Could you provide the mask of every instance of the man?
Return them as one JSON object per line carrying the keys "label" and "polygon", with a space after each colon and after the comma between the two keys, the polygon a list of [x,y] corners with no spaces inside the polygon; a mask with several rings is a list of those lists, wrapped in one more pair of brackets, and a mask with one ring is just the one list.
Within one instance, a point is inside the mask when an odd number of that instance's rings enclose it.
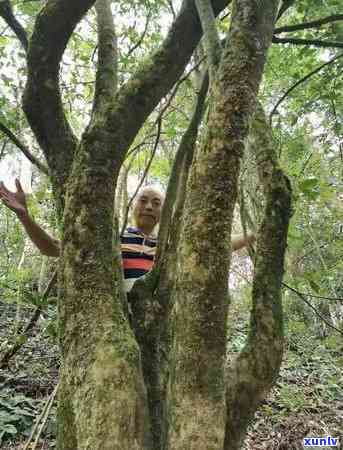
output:
{"label": "man", "polygon": [[126,293],[130,291],[136,279],[142,276],[149,271],[150,271],[153,265],[157,242],[157,237],[153,232],[160,219],[164,196],[160,191],[151,186],[146,186],[139,191],[133,208],[133,216],[135,227],[129,227],[120,238],[123,263],[125,286]]}
{"label": "man", "polygon": [[[160,219],[164,198],[163,194],[157,189],[152,186],[146,186],[140,190],[135,201],[133,209],[133,216],[135,227],[129,227],[121,237],[121,247],[123,262],[125,285],[126,292],[130,291],[136,279],[150,271],[153,265],[157,242],[157,236],[153,234],[154,230]],[[18,179],[15,179],[16,192],[9,191],[1,181],[0,186],[0,198],[5,205],[15,213],[22,224],[31,240],[43,255],[58,257],[60,253],[60,245],[59,241],[53,238],[40,227],[30,216],[27,206],[25,194]],[[234,236],[231,243],[233,251],[241,249],[251,243],[256,239],[251,234],[246,237],[242,236]]]}

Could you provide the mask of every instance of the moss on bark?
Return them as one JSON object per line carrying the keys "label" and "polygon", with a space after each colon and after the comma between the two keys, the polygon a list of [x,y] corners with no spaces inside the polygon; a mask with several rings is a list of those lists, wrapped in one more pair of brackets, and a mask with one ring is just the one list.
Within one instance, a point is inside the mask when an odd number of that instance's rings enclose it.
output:
{"label": "moss on bark", "polygon": [[255,107],[258,88],[261,78],[267,50],[271,42],[272,33],[278,2],[263,3],[263,7],[248,1],[236,1],[233,5],[232,19],[226,47],[222,55],[217,75],[211,87],[211,102],[207,126],[207,134],[192,166],[189,182],[177,264],[177,276],[174,294],[175,304],[175,336],[173,344],[169,402],[170,420],[169,446],[173,449],[223,449],[226,418],[225,406],[225,385],[224,368],[226,352],[227,284],[230,260],[230,249],[232,217],[237,195],[237,188],[241,157],[244,150],[244,141],[248,135],[249,122]]}
{"label": "moss on bark", "polygon": [[259,232],[256,257],[252,296],[252,306],[249,335],[245,347],[236,360],[227,371],[227,415],[226,432],[224,450],[237,450],[241,447],[249,422],[253,417],[260,402],[266,395],[274,383],[279,371],[283,352],[283,321],[281,291],[281,284],[283,275],[288,226],[291,213],[291,189],[287,179],[279,167],[270,130],[265,118],[263,110],[258,104],[251,127],[249,139],[251,143],[249,147],[258,164],[259,179],[265,194],[265,204],[264,217]]}
{"label": "moss on bark", "polygon": [[[69,180],[65,207],[62,249],[63,264],[62,295],[59,303],[60,319],[60,336],[63,360],[63,381],[68,387],[65,403],[61,397],[60,421],[65,422],[74,414],[77,450],[126,449],[145,448],[147,436],[146,394],[142,376],[139,349],[122,307],[122,270],[118,264],[119,258],[114,258],[113,253],[118,251],[118,242],[113,249],[113,215],[115,182],[120,164],[109,163],[108,152],[112,139],[102,131],[96,135],[97,130],[94,126],[84,137],[75,155],[72,175]],[[63,409],[63,404],[72,405],[72,412]]]}

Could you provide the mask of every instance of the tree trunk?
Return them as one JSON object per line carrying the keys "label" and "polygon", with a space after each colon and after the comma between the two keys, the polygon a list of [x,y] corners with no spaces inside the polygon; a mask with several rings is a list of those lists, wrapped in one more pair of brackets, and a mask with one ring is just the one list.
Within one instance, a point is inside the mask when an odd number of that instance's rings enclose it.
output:
{"label": "tree trunk", "polygon": [[240,161],[244,148],[244,141],[248,133],[249,121],[254,111],[258,89],[262,74],[267,50],[270,44],[278,5],[278,1],[266,2],[236,1],[233,5],[231,25],[218,70],[213,72],[214,76],[212,86],[210,110],[204,143],[199,149],[192,167],[189,182],[177,263],[176,284],[174,294],[175,324],[168,406],[170,423],[169,444],[170,449],[218,449],[223,450],[226,421],[225,394],[226,390],[224,371],[226,355],[226,334],[228,303],[228,278],[230,259],[231,225],[236,198]]}
{"label": "tree trunk", "polygon": [[264,217],[259,231],[257,244],[252,295],[252,307],[248,339],[244,348],[233,363],[227,370],[227,386],[226,399],[227,417],[224,450],[238,450],[241,446],[247,430],[248,425],[261,401],[270,390],[279,372],[283,351],[283,319],[281,295],[281,284],[283,275],[288,226],[291,213],[291,190],[288,180],[284,175],[278,164],[270,128],[266,121],[262,107],[258,104],[248,139],[252,141],[250,147],[254,154],[257,164],[260,183],[263,188],[265,198]]}
{"label": "tree trunk", "polygon": [[61,344],[63,361],[62,372],[62,390],[60,394],[60,413],[59,418],[60,438],[64,432],[70,439],[65,436],[59,440],[61,449],[75,450],[118,449],[145,449],[146,417],[146,395],[141,372],[139,349],[122,308],[123,300],[121,292],[122,274],[121,267],[113,265],[113,253],[118,251],[118,242],[113,243],[113,204],[115,180],[118,168],[109,165],[105,168],[102,160],[98,158],[101,148],[101,139],[86,134],[78,149],[67,191],[64,221],[63,252],[63,293],[59,303]]}

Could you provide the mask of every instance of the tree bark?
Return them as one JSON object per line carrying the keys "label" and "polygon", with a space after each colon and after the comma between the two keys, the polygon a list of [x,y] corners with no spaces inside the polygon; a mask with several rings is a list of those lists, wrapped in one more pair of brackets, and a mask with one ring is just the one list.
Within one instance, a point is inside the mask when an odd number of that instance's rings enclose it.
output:
{"label": "tree bark", "polygon": [[77,141],[64,113],[59,86],[59,65],[68,41],[76,26],[83,16],[93,4],[95,0],[50,0],[43,8],[37,17],[33,33],[30,42],[27,58],[28,75],[23,98],[23,108],[31,128],[35,134],[36,138],[44,153],[50,170],[51,179],[59,218],[61,219],[63,212],[66,182],[69,175],[74,153],[77,146]]}
{"label": "tree bark", "polygon": [[206,137],[193,162],[189,181],[177,264],[176,285],[174,293],[175,305],[175,331],[172,354],[172,364],[168,405],[170,422],[169,449],[223,449],[226,423],[225,404],[225,384],[224,369],[226,353],[226,331],[228,304],[227,280],[229,271],[232,216],[236,199],[240,161],[244,148],[244,141],[248,133],[249,121],[254,109],[267,51],[271,41],[278,1],[256,2],[242,0],[233,3],[232,19],[226,46],[223,52],[217,75],[213,82]]}
{"label": "tree bark", "polygon": [[[122,292],[122,271],[118,261],[118,242],[113,246],[113,223],[115,179],[117,175],[116,168],[105,163],[98,155],[111,144],[102,135],[90,136],[86,133],[77,153],[67,191],[64,221],[62,281],[63,291],[59,304],[60,334],[63,361],[62,374],[62,392],[60,396],[61,407],[59,419],[60,429],[59,448],[64,450],[131,449],[145,448],[146,432],[146,394],[141,372],[139,348],[124,314]],[[71,445],[63,434],[70,436]],[[71,426],[73,416],[75,420],[75,427]]]}
{"label": "tree bark", "polygon": [[169,363],[171,343],[170,322],[171,296],[175,283],[175,264],[180,232],[180,223],[182,215],[187,180],[192,159],[199,126],[202,118],[208,86],[208,74],[206,74],[196,100],[193,114],[188,127],[183,136],[175,158],[168,185],[159,232],[157,255],[153,271],[149,274],[136,282],[133,289],[129,294],[133,315],[133,326],[142,354],[143,373],[147,389],[152,439],[151,449],[159,450],[167,446],[166,438],[168,427],[166,412],[166,391],[169,372]]}
{"label": "tree bark", "polygon": [[250,329],[246,344],[236,360],[227,370],[227,383],[226,402],[227,414],[224,450],[237,450],[241,447],[248,425],[261,401],[269,391],[278,375],[283,353],[283,322],[281,292],[281,284],[283,275],[288,226],[291,213],[291,191],[288,179],[284,175],[278,164],[270,129],[261,106],[259,105],[254,116],[249,137],[251,141],[250,149],[254,151],[258,169],[259,179],[264,191],[265,199],[264,217],[258,235],[252,295],[252,308],[250,322]]}
{"label": "tree bark", "polygon": [[59,448],[64,450],[137,449],[146,449],[149,441],[147,421],[146,393],[141,370],[140,351],[125,314],[125,302],[117,230],[113,227],[115,187],[121,162],[111,157],[112,147],[116,142],[115,135],[103,128],[103,123],[115,98],[116,81],[114,29],[109,0],[97,0],[99,50],[96,89],[91,122],[74,154],[73,166],[67,187],[63,228],[61,282],[63,290],[59,303],[60,335],[63,362],[59,417]]}

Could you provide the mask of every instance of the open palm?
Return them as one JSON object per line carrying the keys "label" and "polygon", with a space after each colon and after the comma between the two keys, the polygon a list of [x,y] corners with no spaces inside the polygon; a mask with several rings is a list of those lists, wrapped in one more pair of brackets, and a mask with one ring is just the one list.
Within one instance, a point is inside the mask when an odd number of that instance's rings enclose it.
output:
{"label": "open palm", "polygon": [[5,186],[3,182],[0,182],[0,198],[6,206],[17,214],[22,214],[27,212],[26,196],[18,179],[16,179],[15,182],[17,190],[16,192],[12,192],[8,190]]}

